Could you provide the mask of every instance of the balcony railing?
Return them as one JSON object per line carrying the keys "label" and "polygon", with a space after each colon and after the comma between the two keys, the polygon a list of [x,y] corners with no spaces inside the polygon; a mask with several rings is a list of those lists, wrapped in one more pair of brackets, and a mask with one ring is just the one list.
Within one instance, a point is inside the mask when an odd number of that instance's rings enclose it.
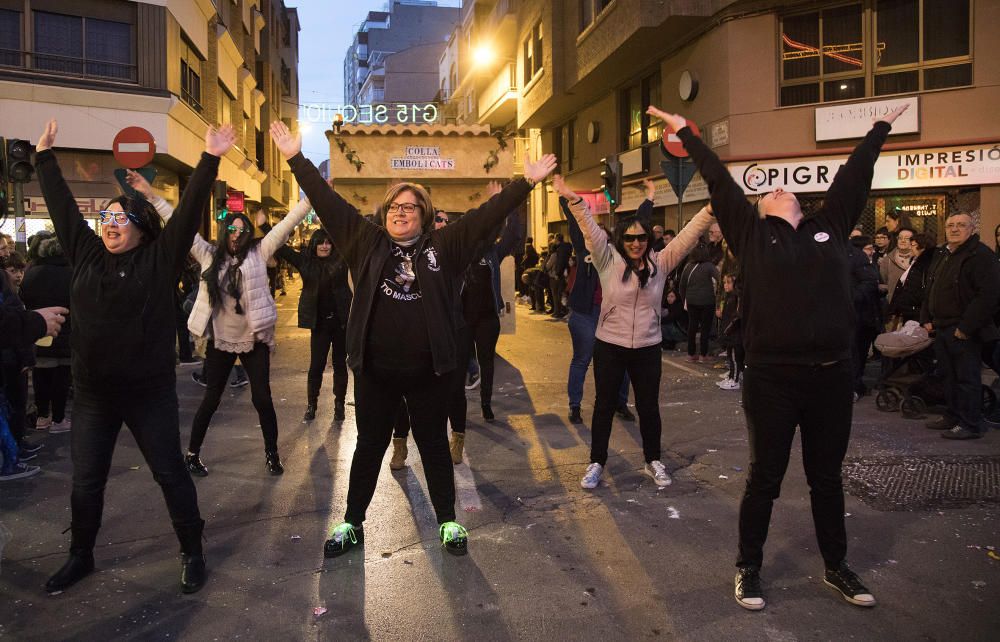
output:
{"label": "balcony railing", "polygon": [[517,89],[515,66],[514,62],[508,62],[502,67],[497,75],[481,93],[478,106],[479,115],[486,114],[498,104],[511,97],[512,93],[516,95]]}
{"label": "balcony railing", "polygon": [[82,59],[73,57],[9,49],[0,49],[0,66],[21,68],[27,70],[66,76],[97,79],[133,83],[137,82],[137,65],[91,59]]}

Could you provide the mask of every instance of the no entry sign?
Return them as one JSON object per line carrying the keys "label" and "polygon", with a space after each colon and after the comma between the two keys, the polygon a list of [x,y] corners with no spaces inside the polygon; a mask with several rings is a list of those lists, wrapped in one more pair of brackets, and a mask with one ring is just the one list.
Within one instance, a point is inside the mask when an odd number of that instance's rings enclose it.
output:
{"label": "no entry sign", "polygon": [[132,126],[122,129],[115,137],[113,143],[113,156],[125,168],[135,169],[145,166],[153,160],[156,149],[155,141],[151,133],[144,128]]}
{"label": "no entry sign", "polygon": [[[664,130],[662,142],[665,152],[670,155],[677,158],[683,158],[689,155],[676,133],[668,124],[664,123]],[[686,124],[694,134],[700,136],[700,132],[695,123],[687,119]]]}

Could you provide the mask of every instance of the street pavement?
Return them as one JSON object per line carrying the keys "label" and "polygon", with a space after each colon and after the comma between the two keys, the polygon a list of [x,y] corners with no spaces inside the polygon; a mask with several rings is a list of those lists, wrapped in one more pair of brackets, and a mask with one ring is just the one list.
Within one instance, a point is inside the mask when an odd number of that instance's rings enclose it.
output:
{"label": "street pavement", "polygon": [[[637,640],[996,640],[1000,625],[1000,550],[1000,526],[996,471],[1000,457],[1000,432],[969,442],[950,442],[897,413],[880,413],[869,396],[857,404],[848,461],[858,476],[847,499],[850,562],[879,600],[872,610],[848,605],[824,585],[797,443],[772,523],[762,575],[769,604],[763,612],[746,612],[732,599],[737,510],[747,465],[747,439],[738,394],[715,387],[720,369],[685,362],[680,353],[665,353],[661,399],[664,458],[675,484],[659,490],[644,473],[638,426],[616,418],[605,480],[594,492],[578,486],[589,456],[589,428],[567,422],[566,379],[570,351],[567,324],[517,308],[517,334],[500,337],[493,407],[499,421],[489,426],[479,416],[478,391],[470,392],[466,463],[455,467],[460,520],[470,531],[469,556],[455,558],[442,550],[414,444],[406,469],[392,474],[386,457],[374,502],[368,512],[365,548],[325,561],[321,549],[330,527],[341,520],[356,432],[351,405],[345,423],[332,422],[331,374],[328,369],[317,420],[303,424],[309,332],[294,327],[298,281],[279,300],[278,349],[272,362],[272,387],[280,425],[284,477],[269,477],[264,470],[262,441],[248,388],[227,391],[201,453],[211,475],[196,479],[206,529],[209,584],[193,596],[179,594],[177,544],[158,488],[127,430],[122,432],[108,484],[104,523],[95,553],[98,571],[63,594],[48,597],[41,588],[67,555],[71,474],[69,435],[42,435],[41,476],[0,486],[0,521],[11,533],[0,569],[0,640],[356,640]],[[203,390],[190,380],[190,368],[177,369],[183,441]],[[884,476],[884,493],[861,484],[865,472]],[[583,415],[589,424],[594,390],[589,379]]]}

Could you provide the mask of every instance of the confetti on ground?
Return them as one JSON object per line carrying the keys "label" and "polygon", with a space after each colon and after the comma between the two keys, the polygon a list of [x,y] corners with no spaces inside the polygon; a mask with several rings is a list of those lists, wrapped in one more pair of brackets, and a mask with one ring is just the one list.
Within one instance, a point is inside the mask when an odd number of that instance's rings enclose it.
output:
{"label": "confetti on ground", "polygon": [[290,538],[291,540],[296,541],[301,540],[301,536],[299,535],[292,535]]}
{"label": "confetti on ground", "polygon": [[671,506],[667,506],[668,516],[669,519],[680,519],[680,514],[678,510]]}
{"label": "confetti on ground", "polygon": [[135,471],[140,470],[141,467],[139,466],[133,466],[129,468],[131,469],[129,470]]}
{"label": "confetti on ground", "polygon": [[715,453],[719,451],[716,449],[712,449],[710,448],[706,450],[708,451],[706,452],[711,453]]}
{"label": "confetti on ground", "polygon": [[319,617],[327,613],[328,609],[324,607],[315,607],[313,610],[313,614],[315,617]]}
{"label": "confetti on ground", "polygon": [[991,550],[987,552],[988,557],[994,560],[1000,561],[1000,556],[996,552]]}
{"label": "confetti on ground", "polygon": [[717,477],[720,479],[727,480],[730,478],[726,475],[724,475],[721,474]]}

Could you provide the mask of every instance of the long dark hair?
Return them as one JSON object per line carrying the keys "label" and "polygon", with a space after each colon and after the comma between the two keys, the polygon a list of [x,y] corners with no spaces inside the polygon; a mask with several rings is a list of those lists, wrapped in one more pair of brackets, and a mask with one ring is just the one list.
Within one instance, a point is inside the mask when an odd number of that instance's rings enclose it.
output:
{"label": "long dark hair", "polygon": [[153,205],[141,197],[130,197],[126,195],[121,195],[107,202],[105,209],[109,208],[113,203],[118,203],[124,212],[132,214],[136,219],[130,219],[142,232],[142,243],[149,243],[156,239],[162,230],[162,220]]}
{"label": "long dark hair", "polygon": [[[241,296],[240,267],[250,249],[260,241],[254,237],[255,227],[246,215],[234,212],[229,214],[219,225],[215,250],[212,261],[209,267],[202,275],[202,279],[205,283],[209,296],[210,303],[214,307],[221,302],[221,288],[225,288],[225,292],[236,300],[235,310],[237,314],[245,314],[240,301]],[[228,240],[228,226],[238,219],[243,220],[245,232],[241,236],[235,253],[230,254]],[[229,256],[233,256],[236,260],[226,271],[225,275],[220,279],[220,269]]]}
{"label": "long dark hair", "polygon": [[[654,262],[649,261],[649,256],[651,249],[652,229],[650,222],[644,217],[630,215],[620,219],[615,226],[613,237],[613,245],[627,265],[622,277],[622,283],[627,282],[633,272],[637,275],[641,288],[645,286],[649,279],[657,274],[658,268]],[[635,268],[624,246],[624,235],[633,224],[639,224],[642,228],[647,237],[647,243],[641,259],[641,268]]]}

